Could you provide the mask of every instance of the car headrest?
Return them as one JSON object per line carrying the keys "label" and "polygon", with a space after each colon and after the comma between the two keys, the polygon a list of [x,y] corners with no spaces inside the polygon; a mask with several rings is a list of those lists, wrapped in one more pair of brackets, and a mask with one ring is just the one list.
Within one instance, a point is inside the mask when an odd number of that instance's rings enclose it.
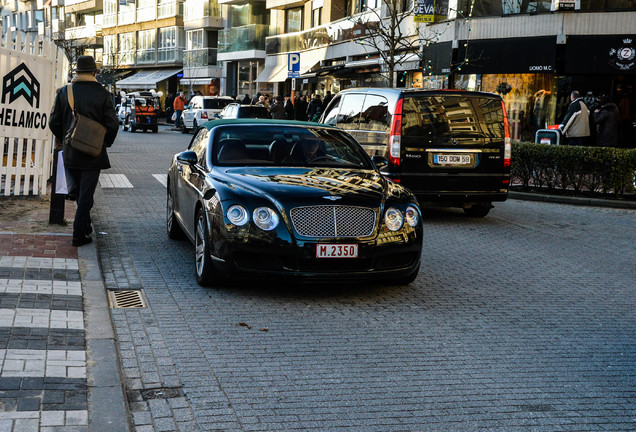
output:
{"label": "car headrest", "polygon": [[220,149],[218,155],[218,161],[221,162],[243,160],[249,159],[245,144],[242,140],[233,138],[227,138],[219,141]]}

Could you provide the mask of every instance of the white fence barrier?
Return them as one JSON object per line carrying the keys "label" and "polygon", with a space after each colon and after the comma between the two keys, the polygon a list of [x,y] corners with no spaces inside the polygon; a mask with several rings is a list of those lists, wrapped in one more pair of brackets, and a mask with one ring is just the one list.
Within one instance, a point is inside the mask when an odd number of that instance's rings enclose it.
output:
{"label": "white fence barrier", "polygon": [[52,156],[53,144],[52,135],[48,127],[48,120],[56,90],[67,82],[68,62],[61,49],[57,48],[51,40],[25,38],[22,32],[7,32],[4,38],[0,40],[0,91],[0,145],[2,145],[2,160],[0,160],[0,196],[21,195],[47,195],[47,182],[52,172]]}

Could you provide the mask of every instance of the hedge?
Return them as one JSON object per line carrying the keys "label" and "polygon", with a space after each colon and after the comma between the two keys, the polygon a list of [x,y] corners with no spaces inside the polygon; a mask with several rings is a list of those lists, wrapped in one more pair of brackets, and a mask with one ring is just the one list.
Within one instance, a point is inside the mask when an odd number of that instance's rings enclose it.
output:
{"label": "hedge", "polygon": [[521,183],[523,190],[528,190],[532,188],[545,188],[548,192],[556,190],[569,191],[581,196],[585,191],[612,193],[619,196],[634,190],[634,185],[636,170],[636,149],[622,149],[606,147],[592,147],[521,143],[512,143],[512,155],[511,174],[513,182]]}

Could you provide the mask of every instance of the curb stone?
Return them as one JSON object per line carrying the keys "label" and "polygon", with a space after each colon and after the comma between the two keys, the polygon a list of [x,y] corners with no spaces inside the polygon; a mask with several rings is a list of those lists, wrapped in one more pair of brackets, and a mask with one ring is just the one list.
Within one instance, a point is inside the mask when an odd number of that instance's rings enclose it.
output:
{"label": "curb stone", "polygon": [[636,202],[604,199],[579,197],[574,197],[555,195],[510,191],[509,196],[510,199],[545,202],[567,204],[573,205],[605,207],[611,208],[628,209],[636,209]]}

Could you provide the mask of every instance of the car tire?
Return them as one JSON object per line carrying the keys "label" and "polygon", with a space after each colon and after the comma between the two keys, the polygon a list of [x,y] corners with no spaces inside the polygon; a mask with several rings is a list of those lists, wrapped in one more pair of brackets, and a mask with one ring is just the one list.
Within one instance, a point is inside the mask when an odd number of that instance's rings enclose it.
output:
{"label": "car tire", "polygon": [[219,282],[219,276],[215,269],[211,258],[210,249],[209,233],[207,226],[207,217],[204,211],[200,209],[197,213],[195,231],[195,271],[197,283],[202,286],[211,286],[213,282]]}
{"label": "car tire", "polygon": [[122,123],[122,131],[128,131],[129,127],[129,117],[126,117]]}
{"label": "car tire", "polygon": [[169,238],[175,240],[179,240],[184,238],[184,233],[179,224],[177,220],[176,216],[174,212],[174,202],[170,188],[169,183],[167,189],[166,214],[166,222],[167,234]]}
{"label": "car tire", "polygon": [[154,133],[158,133],[158,126],[154,126],[152,129],[153,134]]}
{"label": "car tire", "polygon": [[198,124],[195,118],[193,121],[193,125],[192,129],[194,134],[196,134],[199,128]]}
{"label": "car tire", "polygon": [[188,133],[189,129],[185,127],[185,126],[184,122],[181,128],[181,133],[185,134]]}
{"label": "car tire", "polygon": [[464,212],[466,216],[476,218],[482,218],[488,215],[489,212],[492,207],[493,206],[489,203],[484,205],[474,205],[468,208],[464,208]]}

